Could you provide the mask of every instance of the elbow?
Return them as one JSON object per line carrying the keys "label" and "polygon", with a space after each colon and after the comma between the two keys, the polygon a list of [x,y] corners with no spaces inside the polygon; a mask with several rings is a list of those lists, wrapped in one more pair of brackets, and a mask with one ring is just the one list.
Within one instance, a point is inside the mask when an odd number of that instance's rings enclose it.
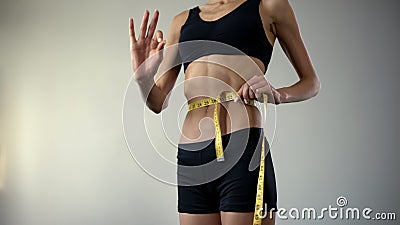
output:
{"label": "elbow", "polygon": [[321,83],[318,77],[316,76],[317,77],[313,80],[312,85],[312,97],[313,97],[317,96],[321,89]]}
{"label": "elbow", "polygon": [[160,114],[162,112],[163,108],[158,106],[148,105],[147,104],[148,107],[152,112],[156,114]]}
{"label": "elbow", "polygon": [[168,106],[168,102],[166,101],[165,100],[164,104],[150,104],[148,101],[147,106],[153,113],[157,114],[159,114]]}
{"label": "elbow", "polygon": [[162,110],[158,108],[150,108],[151,111],[156,114],[160,114]]}

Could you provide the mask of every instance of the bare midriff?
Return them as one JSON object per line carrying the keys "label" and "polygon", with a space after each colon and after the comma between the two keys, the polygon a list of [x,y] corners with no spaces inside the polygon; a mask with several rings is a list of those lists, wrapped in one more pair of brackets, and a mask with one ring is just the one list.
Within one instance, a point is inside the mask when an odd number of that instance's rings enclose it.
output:
{"label": "bare midriff", "polygon": [[[189,103],[205,98],[218,96],[222,91],[238,91],[245,82],[256,75],[264,75],[263,71],[265,70],[264,65],[259,59],[253,57],[234,55],[212,55],[210,56],[204,56],[189,64],[185,72],[184,94]],[[262,120],[260,112],[257,107],[245,104],[241,101],[236,102],[228,101],[217,105],[219,114],[218,115],[222,135],[246,128],[253,127],[262,127]],[[179,143],[190,143],[203,141],[215,138],[215,127],[213,119],[213,112],[215,105],[211,105],[192,110],[187,113],[183,124],[181,137]]]}

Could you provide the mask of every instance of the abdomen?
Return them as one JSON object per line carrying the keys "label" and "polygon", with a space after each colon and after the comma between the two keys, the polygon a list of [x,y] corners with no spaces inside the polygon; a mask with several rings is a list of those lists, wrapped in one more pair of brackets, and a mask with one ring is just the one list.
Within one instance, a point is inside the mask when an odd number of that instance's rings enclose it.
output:
{"label": "abdomen", "polygon": [[[185,74],[184,93],[189,103],[204,98],[211,97],[215,97],[223,91],[238,91],[245,81],[256,75],[263,75],[262,71],[264,70],[263,65],[260,60],[246,56],[224,55],[214,55],[202,57],[191,63],[188,67]],[[262,127],[260,113],[256,107],[237,102],[230,101],[225,103],[219,104],[219,121],[222,134],[226,134],[238,130],[250,127]],[[214,106],[212,105],[192,110],[187,113],[182,129],[182,135],[180,143],[186,143],[197,142],[215,138],[215,131],[213,119],[213,114]]]}

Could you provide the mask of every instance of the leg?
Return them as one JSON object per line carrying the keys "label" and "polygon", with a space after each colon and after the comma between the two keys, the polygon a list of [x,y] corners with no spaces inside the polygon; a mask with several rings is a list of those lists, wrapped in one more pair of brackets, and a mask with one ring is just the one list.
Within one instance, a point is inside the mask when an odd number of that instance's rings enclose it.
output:
{"label": "leg", "polygon": [[[253,220],[254,214],[253,212],[225,212],[221,212],[221,217],[222,225],[251,225],[253,224]],[[274,225],[275,223],[275,214],[274,212],[268,212],[266,217],[262,221],[262,225]]]}
{"label": "leg", "polygon": [[203,214],[195,214],[183,213],[179,213],[179,215],[180,225],[221,225],[221,220],[220,215],[219,213]]}
{"label": "leg", "polygon": [[[178,173],[178,208],[180,225],[221,225],[221,222],[219,210],[219,200],[215,191],[213,191],[214,181],[202,184],[196,184],[196,176],[203,174],[199,173],[194,173],[182,167],[178,167],[177,171]],[[202,165],[201,156],[205,152],[210,152],[215,155],[214,145],[204,147],[203,144],[196,145],[196,143],[191,144],[180,144],[178,150],[178,164],[180,165],[189,167]],[[193,149],[193,151],[189,150]],[[202,150],[195,150],[200,149]]]}
{"label": "leg", "polygon": [[[259,171],[259,167],[251,171],[249,167],[251,159],[254,153],[260,160],[261,146],[263,136],[260,136],[262,130],[252,129],[249,138],[248,144],[240,160],[223,178],[220,187],[221,193],[220,208],[222,225],[252,225],[253,223],[257,187]],[[263,202],[265,205],[267,213],[262,221],[262,225],[275,225],[275,213],[271,210],[277,208],[276,204],[277,200],[276,186],[274,170],[270,151],[267,152],[265,160],[264,189]],[[266,141],[266,150],[269,150],[269,145]]]}

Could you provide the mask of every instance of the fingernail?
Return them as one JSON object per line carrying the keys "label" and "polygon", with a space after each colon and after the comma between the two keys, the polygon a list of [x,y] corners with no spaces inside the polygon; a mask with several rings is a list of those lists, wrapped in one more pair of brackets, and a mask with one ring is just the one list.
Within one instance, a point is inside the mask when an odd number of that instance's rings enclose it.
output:
{"label": "fingernail", "polygon": [[248,103],[247,99],[244,99],[244,101],[247,105]]}
{"label": "fingernail", "polygon": [[162,38],[158,38],[157,41],[160,42],[162,41]]}
{"label": "fingernail", "polygon": [[239,99],[237,95],[234,100],[234,102],[238,102]]}

